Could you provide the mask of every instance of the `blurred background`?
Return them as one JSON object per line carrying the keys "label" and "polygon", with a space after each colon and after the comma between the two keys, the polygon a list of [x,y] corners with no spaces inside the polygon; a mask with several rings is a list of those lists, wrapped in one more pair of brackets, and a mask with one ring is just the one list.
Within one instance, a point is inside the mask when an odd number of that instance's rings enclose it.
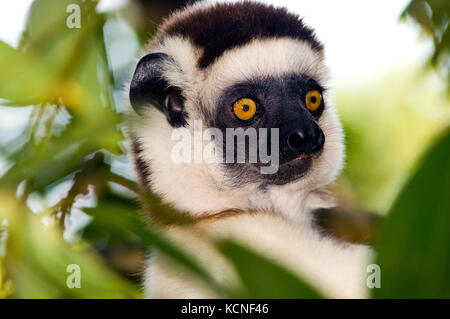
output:
{"label": "blurred background", "polygon": [[[63,298],[139,298],[142,265],[149,243],[147,230],[139,215],[138,194],[129,154],[124,117],[128,110],[126,86],[143,47],[165,15],[188,2],[180,0],[151,1],[141,0],[9,0],[0,2],[0,297]],[[420,161],[436,141],[447,129],[450,122],[449,24],[450,2],[446,0],[394,0],[390,1],[326,0],[270,0],[264,1],[286,7],[304,17],[305,22],[316,29],[318,38],[325,43],[327,64],[331,72],[330,86],[333,90],[333,99],[345,128],[347,151],[346,167],[333,188],[342,202],[349,206],[383,215],[387,214],[406,183],[416,171]],[[86,269],[83,290],[66,288],[66,265],[72,261]],[[68,29],[66,22],[72,11],[66,11],[71,4],[78,4],[81,9],[81,28]],[[446,183],[443,194],[450,195],[450,184]],[[160,237],[153,233],[152,244]]]}

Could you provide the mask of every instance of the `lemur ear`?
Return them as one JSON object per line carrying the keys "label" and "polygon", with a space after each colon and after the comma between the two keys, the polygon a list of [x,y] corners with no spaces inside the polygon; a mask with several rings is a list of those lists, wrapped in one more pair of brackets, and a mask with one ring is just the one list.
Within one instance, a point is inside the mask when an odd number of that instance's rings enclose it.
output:
{"label": "lemur ear", "polygon": [[131,104],[134,110],[141,116],[146,107],[155,106],[166,115],[168,121],[172,126],[177,127],[186,125],[186,119],[187,115],[184,111],[184,104],[185,100],[183,96],[180,88],[171,85],[162,77],[164,64],[169,63],[176,63],[171,57],[163,53],[152,53],[143,57],[139,62],[137,66],[131,83],[129,95]]}

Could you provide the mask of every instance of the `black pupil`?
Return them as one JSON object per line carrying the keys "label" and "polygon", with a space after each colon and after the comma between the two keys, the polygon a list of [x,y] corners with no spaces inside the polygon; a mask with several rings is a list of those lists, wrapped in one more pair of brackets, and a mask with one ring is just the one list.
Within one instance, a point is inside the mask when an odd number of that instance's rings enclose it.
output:
{"label": "black pupil", "polygon": [[310,98],[311,103],[315,104],[317,102],[317,98],[314,96]]}
{"label": "black pupil", "polygon": [[248,112],[250,108],[248,105],[244,104],[242,107],[242,109],[244,112]]}

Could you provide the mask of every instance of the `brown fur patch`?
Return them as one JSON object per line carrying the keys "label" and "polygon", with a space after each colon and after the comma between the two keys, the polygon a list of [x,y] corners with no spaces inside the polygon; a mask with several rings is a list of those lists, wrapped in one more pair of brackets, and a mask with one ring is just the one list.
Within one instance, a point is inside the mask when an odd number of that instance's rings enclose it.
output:
{"label": "brown fur patch", "polygon": [[133,156],[133,159],[135,167],[135,171],[137,172],[139,180],[141,184],[144,188],[148,188],[149,179],[151,174],[149,165],[143,160],[140,153],[143,151],[142,144],[137,138],[132,138],[131,141],[131,148]]}
{"label": "brown fur patch", "polygon": [[234,3],[218,3],[213,5],[175,14],[163,27],[162,35],[181,36],[189,40],[197,46],[203,49],[203,53],[198,62],[198,66],[203,69],[211,64],[226,51],[246,44],[255,39],[262,39],[282,37],[287,37],[307,42],[315,51],[322,51],[322,44],[317,40],[313,30],[305,25],[298,15],[288,12],[287,9],[250,1],[245,1]]}
{"label": "brown fur patch", "polygon": [[208,225],[222,219],[244,215],[251,215],[263,213],[267,213],[266,212],[258,211],[252,211],[237,209],[232,209],[228,210],[198,218],[196,220],[197,224],[200,225]]}

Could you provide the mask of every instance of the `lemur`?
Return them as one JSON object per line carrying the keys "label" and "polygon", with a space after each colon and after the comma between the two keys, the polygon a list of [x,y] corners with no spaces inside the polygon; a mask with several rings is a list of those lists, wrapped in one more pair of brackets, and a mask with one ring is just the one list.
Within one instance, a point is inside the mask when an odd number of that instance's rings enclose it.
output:
{"label": "lemur", "polygon": [[[131,118],[130,133],[135,169],[144,191],[159,196],[163,202],[195,220],[190,226],[170,225],[165,228],[174,241],[198,260],[218,282],[231,284],[239,281],[233,269],[214,247],[213,239],[232,238],[301,276],[327,297],[366,297],[365,280],[370,251],[364,246],[344,243],[320,234],[312,223],[312,209],[331,206],[335,205],[322,189],[333,181],[343,166],[344,155],[343,130],[329,96],[327,85],[328,72],[324,62],[324,46],[299,16],[283,8],[252,1],[226,2],[207,2],[193,4],[173,13],[159,28],[136,67],[129,89],[130,102],[137,115]],[[226,135],[228,129],[270,129],[266,135],[258,134],[259,139],[268,149],[276,142],[279,149],[271,149],[271,156],[278,155],[278,170],[269,174],[263,174],[261,168],[268,165],[258,155],[255,163],[248,160],[252,147],[247,135],[239,146],[245,149],[246,160],[242,161],[175,161],[172,154],[178,142],[173,134],[188,132],[191,141],[211,127]],[[152,251],[145,273],[145,293],[148,298],[194,298],[217,297],[216,293],[173,264],[157,251]],[[236,137],[221,139],[210,138],[223,160],[228,144],[236,142]]]}

